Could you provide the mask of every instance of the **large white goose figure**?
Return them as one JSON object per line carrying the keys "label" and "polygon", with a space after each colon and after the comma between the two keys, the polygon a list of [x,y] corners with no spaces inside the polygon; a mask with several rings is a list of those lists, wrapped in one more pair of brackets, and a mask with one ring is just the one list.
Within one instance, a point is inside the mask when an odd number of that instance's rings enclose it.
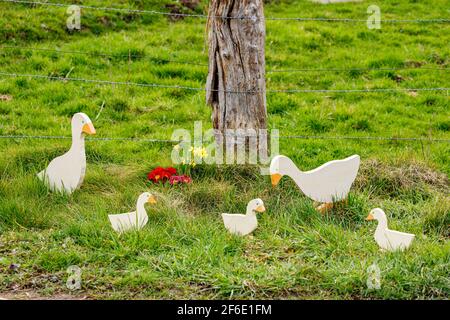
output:
{"label": "large white goose figure", "polygon": [[354,155],[342,160],[335,160],[328,162],[317,168],[309,171],[304,172],[299,170],[292,160],[285,156],[280,155],[273,158],[270,166],[270,170],[272,185],[277,185],[281,178],[286,175],[292,178],[304,194],[313,200],[322,204],[316,208],[322,213],[333,207],[333,203],[345,200],[358,172],[360,163],[360,159],[359,155]]}
{"label": "large white goose figure", "polygon": [[85,134],[94,135],[96,131],[89,117],[83,113],[76,113],[72,118],[71,124],[72,132],[72,145],[68,152],[63,155],[52,160],[46,169],[40,172],[37,176],[48,185],[51,190],[70,194],[81,186],[84,179],[86,168],[85,141]]}
{"label": "large white goose figure", "polygon": [[134,229],[138,230],[142,228],[147,224],[148,220],[148,216],[144,205],[147,203],[155,204],[156,200],[155,196],[147,192],[141,194],[138,198],[136,207],[136,211],[128,213],[120,214],[108,215],[110,221],[113,229],[119,233],[122,233]]}

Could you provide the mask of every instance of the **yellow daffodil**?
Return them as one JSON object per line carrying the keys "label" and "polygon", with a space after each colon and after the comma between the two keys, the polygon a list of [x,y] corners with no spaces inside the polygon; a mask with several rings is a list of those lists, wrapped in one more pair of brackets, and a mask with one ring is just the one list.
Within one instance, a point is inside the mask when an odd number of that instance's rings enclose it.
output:
{"label": "yellow daffodil", "polygon": [[202,147],[197,147],[199,148],[194,148],[193,151],[194,156],[199,156],[197,157],[204,158],[208,156],[208,154],[206,148]]}
{"label": "yellow daffodil", "polygon": [[209,157],[208,156],[208,154],[206,148],[202,148],[200,152],[200,156],[203,158]]}

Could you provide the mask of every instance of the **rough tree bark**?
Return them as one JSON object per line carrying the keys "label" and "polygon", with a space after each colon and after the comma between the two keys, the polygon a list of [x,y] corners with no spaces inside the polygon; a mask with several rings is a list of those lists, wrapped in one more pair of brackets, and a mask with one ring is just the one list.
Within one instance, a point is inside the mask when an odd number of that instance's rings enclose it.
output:
{"label": "rough tree bark", "polygon": [[[261,129],[267,129],[267,120],[265,82],[265,24],[263,6],[263,0],[210,0],[208,28],[209,62],[209,70],[207,80],[207,102],[213,109],[212,118],[213,128],[224,134],[226,129],[253,129],[257,132]],[[219,18],[223,17],[243,17],[243,19],[235,18]]]}

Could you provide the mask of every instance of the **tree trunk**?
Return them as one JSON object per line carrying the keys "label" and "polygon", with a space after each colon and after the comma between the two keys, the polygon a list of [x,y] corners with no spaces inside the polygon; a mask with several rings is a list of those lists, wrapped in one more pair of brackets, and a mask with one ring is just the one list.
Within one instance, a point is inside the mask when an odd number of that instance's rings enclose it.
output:
{"label": "tree trunk", "polygon": [[[213,128],[222,134],[226,135],[226,130],[253,129],[259,134],[259,130],[267,128],[266,94],[265,89],[265,24],[263,6],[263,0],[210,0],[208,28],[209,62],[209,70],[207,80],[207,102],[213,109],[212,118]],[[222,17],[243,17],[243,19],[235,18],[219,18]]]}

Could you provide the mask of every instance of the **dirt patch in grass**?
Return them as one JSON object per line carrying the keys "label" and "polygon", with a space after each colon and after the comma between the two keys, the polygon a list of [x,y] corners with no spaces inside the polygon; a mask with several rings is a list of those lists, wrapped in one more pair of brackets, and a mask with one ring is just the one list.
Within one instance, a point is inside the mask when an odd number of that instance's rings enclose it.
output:
{"label": "dirt patch in grass", "polygon": [[0,101],[10,101],[12,100],[12,96],[8,95],[4,95],[0,94]]}
{"label": "dirt patch in grass", "polygon": [[4,293],[0,293],[0,300],[82,300],[91,299],[85,295],[81,295],[61,293],[54,294],[50,296],[44,296],[34,291],[30,290],[25,290],[27,291],[23,291]]}

